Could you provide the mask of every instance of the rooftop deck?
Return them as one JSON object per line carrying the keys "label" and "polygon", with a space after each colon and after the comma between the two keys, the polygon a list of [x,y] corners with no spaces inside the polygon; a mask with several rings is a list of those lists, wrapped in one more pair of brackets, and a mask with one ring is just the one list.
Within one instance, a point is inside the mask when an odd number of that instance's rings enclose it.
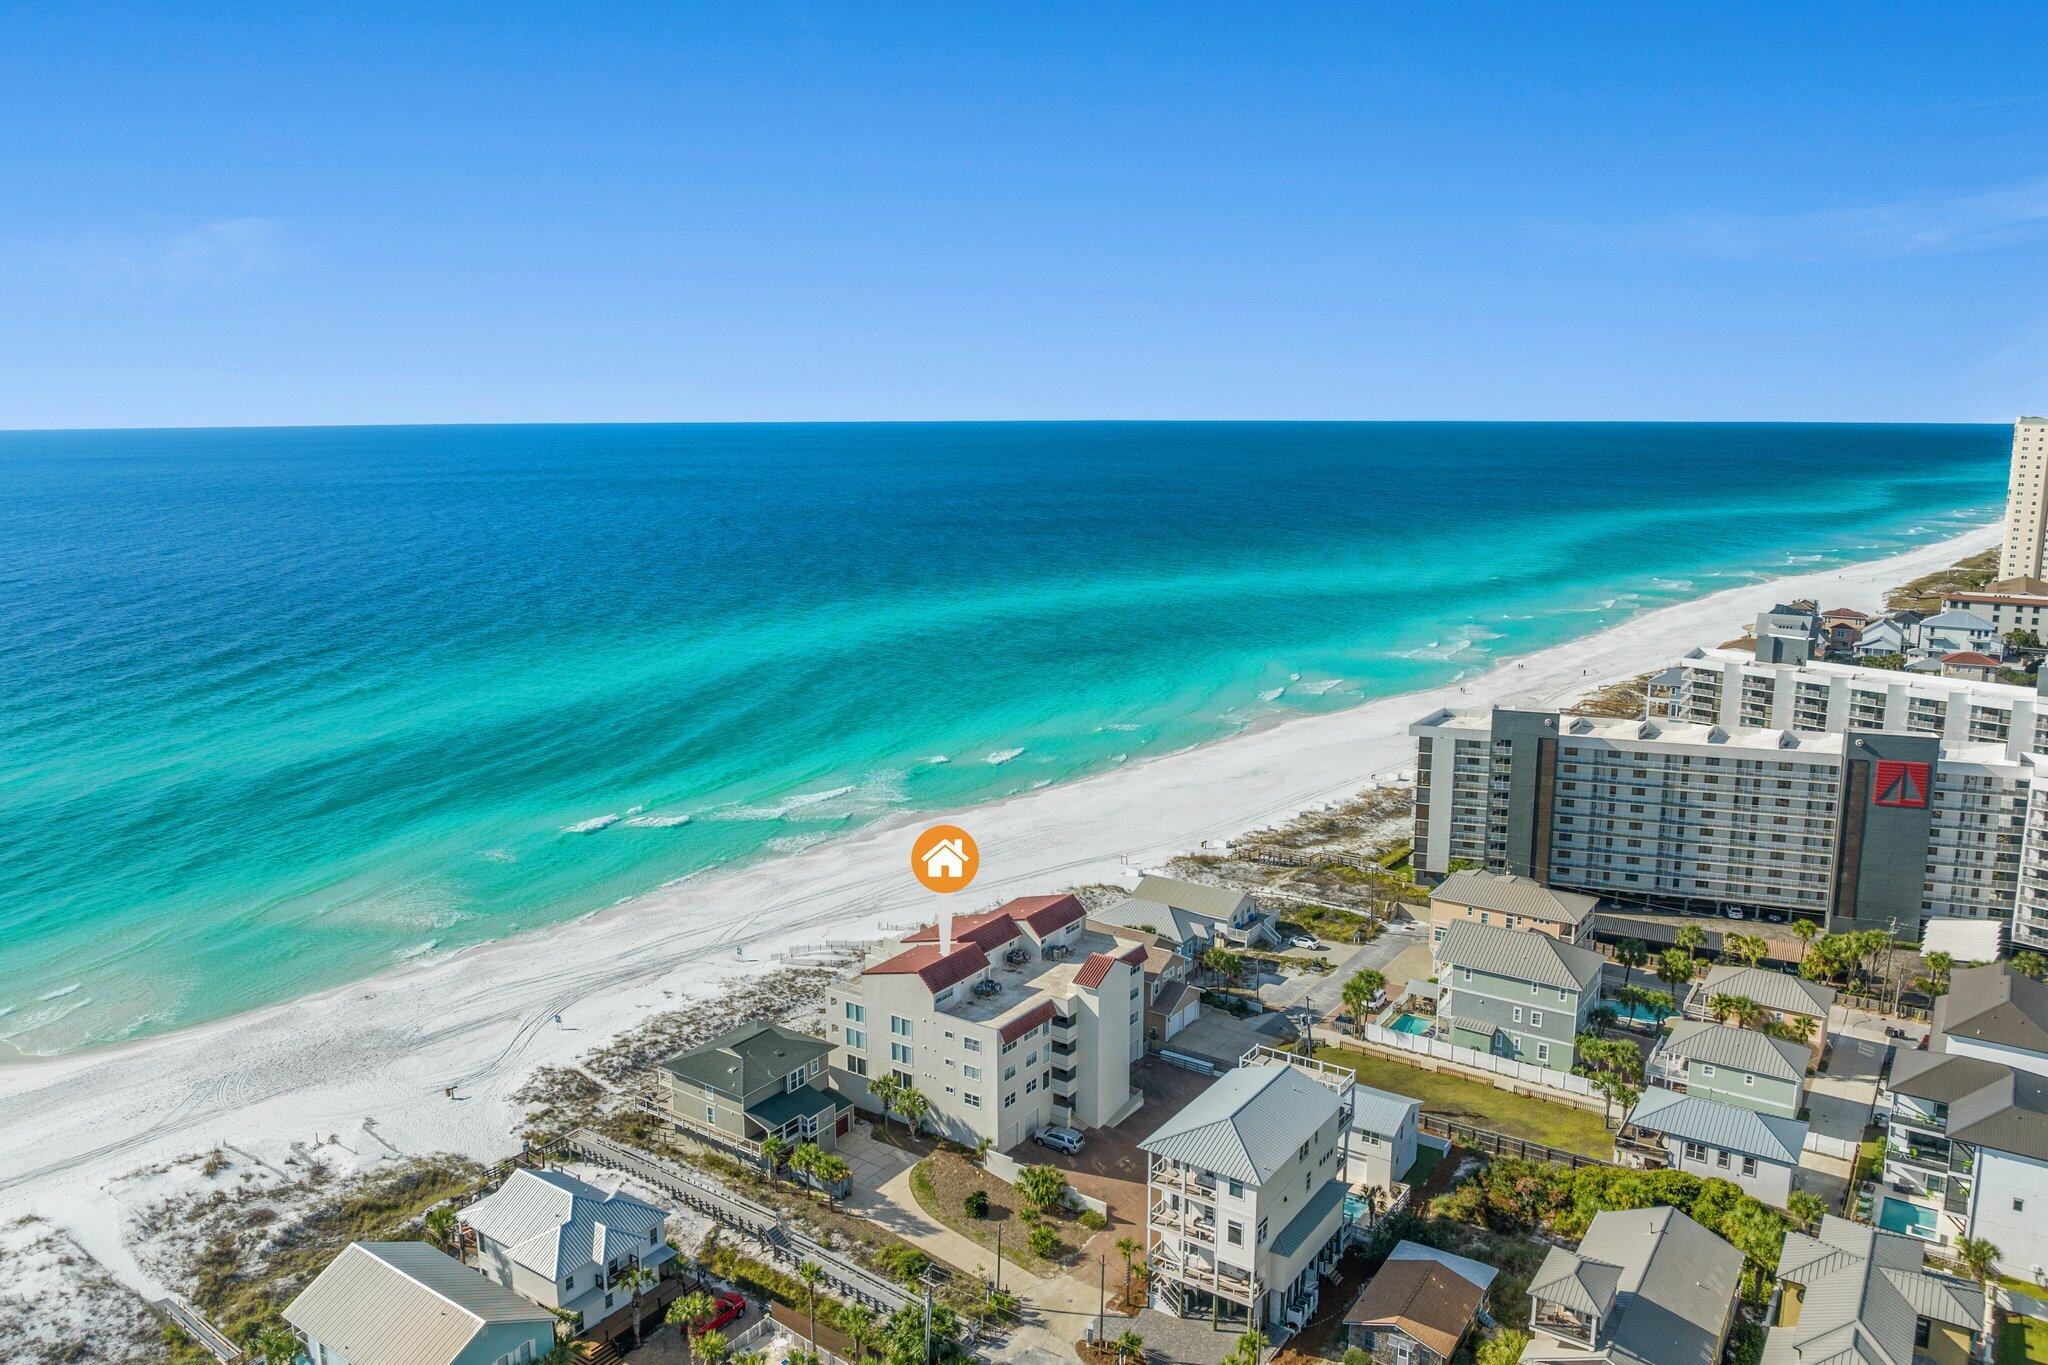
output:
{"label": "rooftop deck", "polygon": [[[1086,929],[1071,941],[1070,950],[1054,958],[1043,957],[1022,938],[991,954],[990,980],[999,988],[990,994],[972,982],[953,987],[953,996],[940,1007],[942,1013],[972,1023],[994,1023],[1045,999],[1068,999],[1080,991],[1074,980],[1081,966],[1093,952],[1115,955],[1126,947],[1108,934]],[[1024,955],[1021,962],[1011,960],[1012,953]]]}

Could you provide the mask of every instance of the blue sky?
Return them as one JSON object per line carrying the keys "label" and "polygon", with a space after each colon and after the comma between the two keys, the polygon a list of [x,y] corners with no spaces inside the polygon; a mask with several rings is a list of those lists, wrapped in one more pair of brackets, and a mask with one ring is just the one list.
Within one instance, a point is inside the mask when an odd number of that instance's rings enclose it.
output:
{"label": "blue sky", "polygon": [[2048,7],[2033,5],[815,5],[657,5],[8,7],[0,28],[0,427],[427,421],[1149,417],[2005,420],[2048,403]]}

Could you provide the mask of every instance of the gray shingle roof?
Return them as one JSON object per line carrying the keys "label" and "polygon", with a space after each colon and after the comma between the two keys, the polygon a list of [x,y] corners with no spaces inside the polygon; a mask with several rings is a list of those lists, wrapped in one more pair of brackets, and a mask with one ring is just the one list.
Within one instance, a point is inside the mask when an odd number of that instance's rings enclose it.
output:
{"label": "gray shingle roof", "polygon": [[1655,1087],[1645,1090],[1624,1122],[1647,1130],[1784,1165],[1797,1165],[1808,1129],[1808,1124],[1712,1100]]}
{"label": "gray shingle roof", "polygon": [[1352,1114],[1351,1125],[1354,1129],[1390,1136],[1420,1110],[1421,1102],[1417,1099],[1355,1083],[1351,1089]]}
{"label": "gray shingle roof", "polygon": [[1811,1051],[1808,1047],[1749,1030],[1731,1027],[1710,1021],[1682,1021],[1675,1026],[1661,1048],[1667,1056],[1737,1069],[1789,1081],[1802,1082]]}
{"label": "gray shingle roof", "polygon": [[2048,1054],[2048,985],[2014,971],[2005,962],[1953,971],[1949,991],[1936,1001],[1933,1023],[1937,1033]]}
{"label": "gray shingle roof", "polygon": [[1596,897],[1552,889],[1531,878],[1467,869],[1453,874],[1431,892],[1431,898],[1470,907],[1575,926],[1580,925],[1598,904]]}
{"label": "gray shingle roof", "polygon": [[1702,1001],[1719,994],[1746,997],[1773,1011],[1816,1015],[1824,1019],[1836,996],[1834,989],[1787,973],[1729,964],[1712,967],[1700,988]]}
{"label": "gray shingle roof", "polygon": [[1513,931],[1500,927],[1461,921],[1451,924],[1436,954],[1440,964],[1476,970],[1516,980],[1587,992],[1597,989],[1605,963],[1600,954],[1559,942],[1543,934]]}
{"label": "gray shingle roof", "polygon": [[659,1066],[686,1081],[739,1098],[788,1076],[791,1072],[830,1052],[830,1043],[771,1022],[742,1025],[701,1046],[663,1060]]}
{"label": "gray shingle roof", "polygon": [[1244,1066],[1225,1074],[1140,1143],[1142,1150],[1227,1177],[1258,1184],[1270,1179],[1310,1136],[1331,1120],[1341,1107],[1338,1095],[1292,1066],[1272,1064]]}
{"label": "gray shingle roof", "polygon": [[283,1311],[291,1325],[358,1365],[449,1365],[488,1325],[532,1324],[543,1343],[553,1341],[553,1315],[422,1242],[357,1243],[344,1249]]}
{"label": "gray shingle roof", "polygon": [[560,1171],[516,1170],[499,1189],[458,1213],[461,1222],[504,1246],[511,1260],[548,1279],[557,1279],[558,1272],[630,1252],[644,1256],[651,1245],[648,1234],[662,1226],[666,1216],[661,1209],[624,1193],[609,1192]]}
{"label": "gray shingle roof", "polygon": [[1949,1103],[1948,1133],[1951,1138],[1977,1146],[2048,1161],[2048,1078],[2004,1068],[2004,1075],[1983,1088]]}
{"label": "gray shingle roof", "polygon": [[1627,1211],[1605,1211],[1596,1216],[1581,1243],[1579,1253],[1624,1267],[1616,1309],[1606,1326],[1612,1357],[1655,1365],[1712,1365],[1718,1361],[1743,1262],[1741,1253],[1681,1212],[1666,1207]]}
{"label": "gray shingle roof", "polygon": [[1925,1316],[1975,1331],[1984,1307],[1980,1289],[1924,1271],[1925,1248],[1913,1239],[1827,1215],[1817,1235],[1788,1232],[1779,1261],[1778,1279],[1803,1287],[1801,1310],[1796,1324],[1773,1326],[1767,1334],[1762,1358],[1766,1365],[1812,1365],[1816,1362],[1851,1361],[1882,1365],[1912,1365],[1917,1318]]}
{"label": "gray shingle roof", "polygon": [[1979,1091],[2001,1079],[2009,1069],[2000,1064],[1977,1058],[1900,1046],[1894,1050],[1888,1087],[1896,1093],[1937,1103],[1947,1104]]}

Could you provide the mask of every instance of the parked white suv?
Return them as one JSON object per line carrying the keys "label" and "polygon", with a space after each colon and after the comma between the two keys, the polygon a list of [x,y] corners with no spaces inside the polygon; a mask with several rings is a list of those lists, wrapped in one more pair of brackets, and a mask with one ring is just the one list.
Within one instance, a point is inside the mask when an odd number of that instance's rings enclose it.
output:
{"label": "parked white suv", "polygon": [[1081,1132],[1072,1128],[1053,1127],[1040,1130],[1032,1139],[1041,1145],[1068,1154],[1077,1154],[1084,1146],[1084,1138]]}

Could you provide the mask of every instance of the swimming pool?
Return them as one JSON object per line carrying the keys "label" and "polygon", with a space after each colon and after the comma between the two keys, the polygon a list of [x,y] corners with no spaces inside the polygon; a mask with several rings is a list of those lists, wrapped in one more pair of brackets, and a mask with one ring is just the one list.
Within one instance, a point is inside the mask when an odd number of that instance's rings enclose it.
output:
{"label": "swimming pool", "polygon": [[1933,1210],[1900,1199],[1884,1197],[1879,1212],[1879,1226],[1885,1231],[1905,1234],[1928,1240],[1936,1240],[1936,1216]]}
{"label": "swimming pool", "polygon": [[1402,1013],[1389,1025],[1393,1031],[1406,1034],[1424,1034],[1429,1032],[1432,1024],[1424,1017],[1414,1013]]}
{"label": "swimming pool", "polygon": [[1620,1019],[1649,1024],[1660,1024],[1667,1015],[1643,1005],[1635,1004],[1626,1004],[1616,1001],[1609,1000],[1601,1002],[1615,1011]]}

